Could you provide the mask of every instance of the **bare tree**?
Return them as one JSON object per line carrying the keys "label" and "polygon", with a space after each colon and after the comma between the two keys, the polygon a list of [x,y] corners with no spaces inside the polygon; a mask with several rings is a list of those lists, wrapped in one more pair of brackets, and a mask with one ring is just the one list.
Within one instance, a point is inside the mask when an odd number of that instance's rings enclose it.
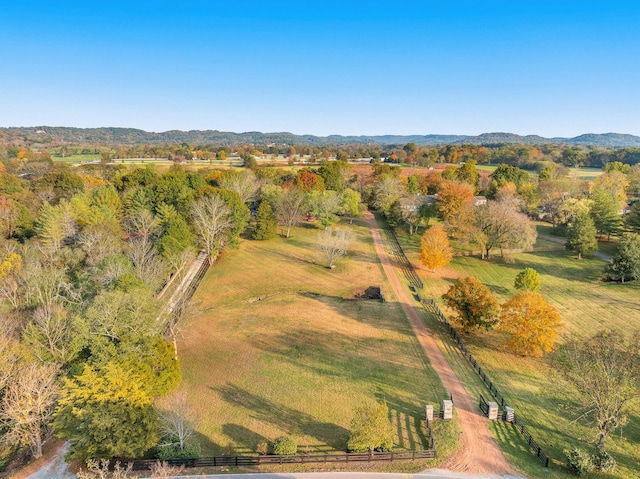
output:
{"label": "bare tree", "polygon": [[349,229],[333,229],[327,228],[320,232],[318,236],[318,244],[320,249],[324,254],[328,264],[328,268],[334,268],[334,261],[338,258],[346,255],[349,247],[355,239],[355,235],[353,231]]}
{"label": "bare tree", "polygon": [[626,413],[634,402],[640,398],[640,335],[636,334],[627,340],[620,331],[608,331],[604,330],[586,339],[571,340],[558,351],[556,359],[560,369],[570,385],[570,390],[586,410],[583,416],[590,417],[597,431],[598,448],[604,449],[606,438],[625,423]]}
{"label": "bare tree", "polygon": [[216,194],[212,194],[194,202],[191,207],[191,214],[197,234],[203,247],[211,259],[215,259],[224,245],[226,235],[233,225],[232,212],[222,197]]}
{"label": "bare tree", "polygon": [[23,341],[30,347],[30,351],[42,362],[52,361],[61,365],[73,359],[80,350],[82,346],[78,329],[78,324],[74,317],[69,315],[61,306],[55,305],[51,310],[39,306],[34,312],[32,321],[27,326],[23,334]]}
{"label": "bare tree", "polygon": [[302,214],[305,203],[306,196],[302,190],[295,188],[288,190],[283,190],[275,200],[275,204],[273,206],[277,223],[285,228],[285,237],[289,238],[291,228],[299,222]]}
{"label": "bare tree", "polygon": [[27,304],[32,302],[48,311],[52,311],[55,304],[77,303],[80,299],[79,293],[75,290],[62,269],[52,266],[44,267],[38,264],[33,264],[28,267],[25,272],[26,281],[25,288],[25,297]]}
{"label": "bare tree", "polygon": [[177,446],[180,450],[184,450],[188,443],[195,435],[195,429],[197,421],[194,409],[188,402],[186,392],[179,392],[170,396],[169,402],[166,408],[159,411],[160,420],[160,427],[164,438],[168,441],[165,445]]}
{"label": "bare tree", "polygon": [[42,446],[51,433],[50,423],[58,393],[57,375],[58,367],[52,364],[41,364],[32,362],[21,365],[18,372],[7,386],[0,411],[0,421],[7,430],[4,439],[11,444],[29,447],[33,456],[38,459],[42,454]]}
{"label": "bare tree", "polygon": [[149,211],[145,209],[139,209],[125,219],[125,227],[128,233],[127,250],[127,254],[134,267],[136,278],[148,284],[154,289],[159,286],[167,271],[166,266],[155,250],[154,243],[160,230],[160,224],[156,217]]}
{"label": "bare tree", "polygon": [[78,241],[79,245],[86,254],[86,261],[89,266],[97,266],[108,256],[121,252],[121,242],[119,237],[110,229],[103,225],[93,225],[86,228],[79,234]]}
{"label": "bare tree", "polygon": [[239,194],[241,201],[245,204],[252,202],[257,198],[257,194],[260,187],[260,183],[257,179],[252,171],[248,170],[244,170],[243,172],[236,172],[232,171],[224,175],[219,181],[219,185],[221,188],[233,191]]}

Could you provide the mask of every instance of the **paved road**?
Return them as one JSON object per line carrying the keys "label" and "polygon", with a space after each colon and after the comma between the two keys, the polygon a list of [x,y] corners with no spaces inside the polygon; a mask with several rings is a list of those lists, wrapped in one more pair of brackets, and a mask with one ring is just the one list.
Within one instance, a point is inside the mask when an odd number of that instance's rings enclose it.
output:
{"label": "paved road", "polygon": [[[271,473],[237,474],[233,475],[233,479],[345,479],[524,479],[516,476],[503,476],[491,474],[477,474],[454,472],[446,470],[431,470],[421,473],[412,474],[406,473],[337,472],[311,473]],[[219,475],[183,476],[177,476],[177,478],[192,479],[196,478],[209,479],[229,479],[229,474],[221,474]]]}
{"label": "paved road", "polygon": [[367,211],[364,216],[372,231],[374,246],[390,284],[433,368],[440,378],[446,390],[452,394],[462,429],[461,444],[458,452],[444,464],[445,468],[454,471],[496,474],[515,474],[515,470],[508,461],[488,430],[486,418],[479,414],[476,399],[468,393],[447,361],[411,300],[407,289],[399,280],[394,267],[383,245],[380,230],[372,213]]}

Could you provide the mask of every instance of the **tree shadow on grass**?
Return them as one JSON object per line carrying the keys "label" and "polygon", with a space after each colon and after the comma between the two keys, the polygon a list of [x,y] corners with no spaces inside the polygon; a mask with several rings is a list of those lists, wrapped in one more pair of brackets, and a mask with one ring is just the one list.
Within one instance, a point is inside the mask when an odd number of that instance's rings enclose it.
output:
{"label": "tree shadow on grass", "polygon": [[242,453],[255,454],[257,451],[257,447],[259,443],[267,441],[268,439],[261,435],[241,425],[231,423],[223,424],[222,431],[226,436],[232,439],[233,442],[238,445],[237,450]]}
{"label": "tree shadow on grass", "polygon": [[[212,387],[225,401],[249,410],[248,415],[257,420],[272,424],[288,434],[295,435],[308,435],[314,437],[320,442],[328,445],[337,450],[344,450],[348,436],[348,431],[339,425],[317,421],[312,416],[283,405],[275,403],[264,398],[251,393],[232,384],[218,387]],[[247,429],[241,430],[236,426],[230,431],[238,435],[242,434],[244,443],[254,441],[259,435],[253,433],[249,435],[245,434]]]}

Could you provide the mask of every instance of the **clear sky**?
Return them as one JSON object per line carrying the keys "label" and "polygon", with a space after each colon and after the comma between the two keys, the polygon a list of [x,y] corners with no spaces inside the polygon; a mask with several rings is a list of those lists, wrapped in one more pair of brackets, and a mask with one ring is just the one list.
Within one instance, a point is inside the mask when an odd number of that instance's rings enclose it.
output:
{"label": "clear sky", "polygon": [[228,131],[289,131],[300,134],[475,134],[498,131],[549,136],[573,136],[583,133],[619,132],[640,135],[640,1],[600,0],[476,1],[352,1],[348,0],[252,1],[160,1],[110,0],[54,1],[0,0],[0,126],[115,126],[140,128],[150,131],[213,129]]}

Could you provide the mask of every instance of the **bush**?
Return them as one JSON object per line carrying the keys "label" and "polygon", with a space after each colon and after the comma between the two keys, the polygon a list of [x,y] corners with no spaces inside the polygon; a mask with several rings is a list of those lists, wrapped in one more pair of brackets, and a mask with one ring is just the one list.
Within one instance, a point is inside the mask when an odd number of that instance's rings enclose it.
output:
{"label": "bush", "polygon": [[173,444],[169,445],[162,445],[157,447],[156,452],[156,458],[161,460],[174,459],[174,458],[183,459],[200,458],[201,450],[200,444],[196,443],[186,444],[185,448],[180,450],[179,446]]}
{"label": "bush", "polygon": [[264,455],[268,454],[269,450],[269,446],[267,442],[266,441],[262,441],[256,445],[256,452],[260,455]]}
{"label": "bush", "polygon": [[594,464],[591,456],[577,448],[575,448],[569,452],[565,450],[564,453],[567,460],[567,469],[573,474],[579,476],[586,474],[594,470]]}
{"label": "bush", "polygon": [[5,472],[7,465],[7,460],[1,459],[0,460],[0,473],[3,472]]}
{"label": "bush", "polygon": [[296,454],[297,450],[297,445],[295,441],[291,437],[287,436],[283,436],[276,439],[273,444],[273,453],[277,455],[292,455]]}
{"label": "bush", "polygon": [[591,459],[594,466],[598,471],[605,472],[613,472],[617,464],[615,460],[605,449],[601,448],[596,448],[595,452],[592,454]]}

